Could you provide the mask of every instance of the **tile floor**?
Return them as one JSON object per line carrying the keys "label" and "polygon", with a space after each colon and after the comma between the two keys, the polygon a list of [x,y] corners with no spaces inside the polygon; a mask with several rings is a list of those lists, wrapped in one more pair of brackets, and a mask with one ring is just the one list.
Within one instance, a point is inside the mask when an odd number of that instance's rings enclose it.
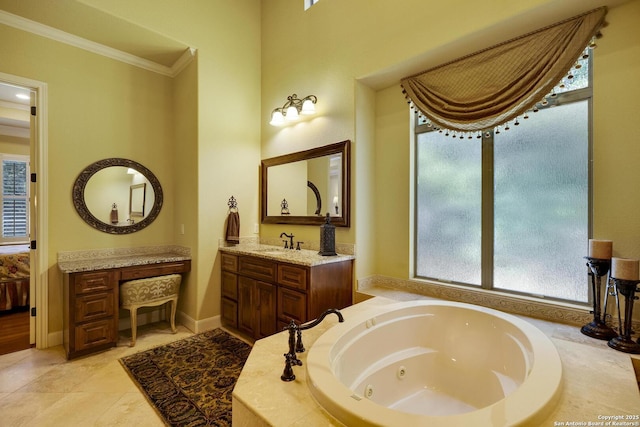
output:
{"label": "tile floor", "polygon": [[0,356],[0,426],[69,426],[133,426],[140,427],[165,425],[118,361],[122,357],[193,335],[189,330],[179,325],[177,334],[172,334],[168,323],[162,322],[139,327],[136,347],[128,347],[130,331],[121,331],[118,346],[98,354],[67,361],[62,345],[43,350],[30,349]]}

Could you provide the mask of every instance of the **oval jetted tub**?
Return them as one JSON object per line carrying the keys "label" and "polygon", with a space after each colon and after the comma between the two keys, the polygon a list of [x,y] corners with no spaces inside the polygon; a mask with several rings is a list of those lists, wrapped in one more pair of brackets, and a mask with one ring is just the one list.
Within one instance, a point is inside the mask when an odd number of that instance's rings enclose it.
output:
{"label": "oval jetted tub", "polygon": [[312,395],[327,412],[347,426],[499,426],[532,425],[546,418],[560,392],[562,369],[558,353],[550,339],[530,323],[503,312],[469,304],[443,301],[420,300],[395,304],[363,313],[334,326],[322,335],[310,348],[306,365],[308,382]]}

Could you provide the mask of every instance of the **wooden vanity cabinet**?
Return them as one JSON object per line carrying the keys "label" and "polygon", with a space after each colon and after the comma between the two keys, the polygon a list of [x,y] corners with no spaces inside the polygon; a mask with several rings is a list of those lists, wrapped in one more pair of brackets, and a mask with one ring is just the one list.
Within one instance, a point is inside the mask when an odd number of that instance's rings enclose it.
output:
{"label": "wooden vanity cabinet", "polygon": [[258,339],[280,331],[293,319],[298,323],[303,323],[316,318],[325,310],[331,308],[343,308],[352,304],[352,261],[350,260],[318,265],[310,267],[245,255],[236,255],[222,252],[221,256],[222,264],[222,297],[221,306],[222,320],[225,325],[239,330],[254,338]]}
{"label": "wooden vanity cabinet", "polygon": [[191,260],[184,260],[129,266],[125,267],[64,273],[64,319],[63,342],[67,357],[69,359],[93,353],[116,346],[118,339],[119,301],[119,285],[121,281],[178,273],[190,272]]}
{"label": "wooden vanity cabinet", "polygon": [[63,340],[68,359],[115,346],[117,341],[118,327],[118,279],[115,271],[110,270],[100,270],[65,275],[65,306],[64,333]]}

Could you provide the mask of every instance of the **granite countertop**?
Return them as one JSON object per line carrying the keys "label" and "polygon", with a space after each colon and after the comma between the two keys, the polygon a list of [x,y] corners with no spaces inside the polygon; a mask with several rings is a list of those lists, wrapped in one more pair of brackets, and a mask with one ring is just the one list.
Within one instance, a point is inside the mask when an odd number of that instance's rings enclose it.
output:
{"label": "granite countertop", "polygon": [[[616,422],[630,422],[630,424],[607,424],[612,425],[640,425],[640,405],[640,394],[632,363],[632,356],[608,348],[607,342],[592,339],[581,334],[578,327],[518,316],[533,324],[545,333],[555,345],[561,358],[563,370],[562,390],[555,407],[540,426],[581,425],[606,425],[611,416],[619,417]],[[256,342],[233,391],[233,410],[234,426],[246,427],[269,426],[341,426],[342,424],[327,413],[316,403],[308,388],[305,368],[307,351],[298,355],[304,366],[293,367],[296,379],[290,383],[279,380],[284,368],[283,353],[287,351],[288,337],[286,331],[261,339]],[[376,297],[341,310],[346,320],[366,310],[400,301],[427,297],[402,292],[381,290]],[[305,332],[304,342],[309,349],[322,333],[337,323],[335,316],[328,316],[320,325]]]}
{"label": "granite countertop", "polygon": [[191,259],[190,252],[188,248],[174,246],[159,246],[155,247],[124,248],[58,252],[58,266],[62,273],[73,273],[96,270],[109,269],[160,263],[185,261]]}
{"label": "granite countertop", "polygon": [[248,255],[270,260],[283,262],[311,267],[312,266],[351,260],[355,259],[355,255],[340,254],[333,256],[325,256],[319,255],[318,251],[303,249],[299,250],[283,249],[282,247],[269,245],[249,243],[250,244],[240,244],[233,246],[222,246],[218,249],[223,252],[240,255]]}

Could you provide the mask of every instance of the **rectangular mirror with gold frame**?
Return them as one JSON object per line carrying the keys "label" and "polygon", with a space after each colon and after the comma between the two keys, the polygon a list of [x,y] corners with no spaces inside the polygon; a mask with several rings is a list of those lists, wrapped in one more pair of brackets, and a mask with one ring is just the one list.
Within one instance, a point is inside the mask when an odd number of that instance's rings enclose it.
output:
{"label": "rectangular mirror with gold frame", "polygon": [[319,225],[324,223],[328,212],[332,225],[350,227],[350,141],[347,140],[325,146],[262,160],[261,165],[261,213],[262,223],[310,225]]}

